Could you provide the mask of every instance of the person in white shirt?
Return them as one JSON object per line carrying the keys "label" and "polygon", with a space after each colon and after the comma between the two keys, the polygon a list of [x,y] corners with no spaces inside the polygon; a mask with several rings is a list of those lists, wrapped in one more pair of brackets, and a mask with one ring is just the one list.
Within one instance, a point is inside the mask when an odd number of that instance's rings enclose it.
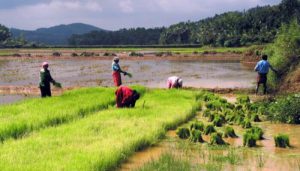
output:
{"label": "person in white shirt", "polygon": [[183,80],[179,77],[175,76],[170,76],[172,77],[169,77],[167,81],[167,85],[169,89],[172,88],[182,88],[183,84]]}

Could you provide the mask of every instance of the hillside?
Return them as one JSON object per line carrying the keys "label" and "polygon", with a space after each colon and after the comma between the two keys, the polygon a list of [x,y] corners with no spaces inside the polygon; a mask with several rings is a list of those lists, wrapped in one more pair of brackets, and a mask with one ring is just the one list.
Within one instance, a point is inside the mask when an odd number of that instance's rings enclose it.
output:
{"label": "hillside", "polygon": [[24,37],[27,41],[40,43],[52,45],[65,45],[68,43],[68,39],[71,35],[76,34],[84,34],[93,31],[104,31],[104,30],[91,25],[84,24],[80,23],[73,23],[75,24],[64,25],[60,25],[48,28],[42,28],[32,31],[16,29],[14,28],[10,29],[10,30],[12,34],[13,38],[18,38],[24,36]]}
{"label": "hillside", "polygon": [[152,41],[135,41],[139,38],[149,37],[149,32],[153,32],[153,30],[129,29],[122,29],[118,31],[110,32],[94,32],[81,35],[76,35],[71,37],[69,44],[74,45],[121,45],[119,44],[132,45],[142,42],[144,44],[150,44],[154,42],[156,44],[198,44],[204,46],[208,45],[211,46],[233,47],[244,46],[255,44],[261,44],[270,43],[274,40],[278,30],[283,23],[289,23],[292,18],[296,18],[300,21],[300,0],[283,0],[280,4],[272,6],[255,7],[241,12],[237,11],[228,12],[194,22],[183,22],[172,25],[169,27],[155,30],[155,36],[150,39]]}

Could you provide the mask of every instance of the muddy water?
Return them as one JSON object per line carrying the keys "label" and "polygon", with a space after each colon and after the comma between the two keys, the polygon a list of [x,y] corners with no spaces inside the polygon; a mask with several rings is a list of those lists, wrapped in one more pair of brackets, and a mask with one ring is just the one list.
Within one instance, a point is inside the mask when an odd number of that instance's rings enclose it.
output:
{"label": "muddy water", "polygon": [[[135,84],[139,84],[151,87],[166,87],[166,81],[167,77],[175,75],[182,77],[184,81],[184,86],[203,88],[232,88],[236,87],[241,88],[247,88],[252,87],[255,80],[255,73],[248,69],[237,61],[215,61],[193,60],[186,61],[180,60],[151,60],[141,61],[123,60],[120,64],[123,69],[133,74],[133,78],[123,77],[123,83],[126,85]],[[113,84],[111,76],[111,60],[78,60],[74,59],[62,60],[52,60],[49,61],[50,65],[50,69],[53,77],[65,86],[112,86]],[[10,85],[19,86],[38,85],[40,65],[43,61],[40,59],[21,59],[17,60],[0,60],[0,86],[6,86]]]}
{"label": "muddy water", "polygon": [[0,105],[13,103],[14,102],[19,101],[25,99],[32,98],[35,96],[31,96],[17,95],[1,95],[0,93]]}
{"label": "muddy water", "polygon": [[[187,140],[181,140],[176,137],[175,131],[169,131],[166,139],[163,140],[154,147],[138,153],[130,158],[123,164],[119,170],[125,171],[136,170],[144,165],[144,164],[157,159],[164,153],[172,153],[182,158],[186,159],[192,163],[193,167],[204,171],[203,167],[208,164],[213,164],[218,166],[220,170],[253,170],[276,171],[286,170],[289,171],[300,170],[300,125],[276,124],[268,122],[254,123],[265,131],[264,137],[265,139],[257,142],[258,147],[254,148],[249,148],[243,147],[242,136],[245,130],[237,126],[233,126],[239,138],[225,138],[224,140],[231,145],[226,148],[217,148],[208,146],[207,143],[201,144],[197,144],[191,143]],[[273,137],[279,133],[283,133],[289,135],[292,147],[284,149],[275,147]],[[221,158],[219,157],[228,155],[229,151],[234,151],[234,155],[239,162],[232,165],[227,162],[217,161],[213,158]],[[197,119],[206,122],[206,119],[197,115]],[[203,139],[207,142],[209,142],[209,136],[203,136]],[[220,132],[222,132],[222,128],[218,128]],[[180,146],[180,149],[175,147]]]}

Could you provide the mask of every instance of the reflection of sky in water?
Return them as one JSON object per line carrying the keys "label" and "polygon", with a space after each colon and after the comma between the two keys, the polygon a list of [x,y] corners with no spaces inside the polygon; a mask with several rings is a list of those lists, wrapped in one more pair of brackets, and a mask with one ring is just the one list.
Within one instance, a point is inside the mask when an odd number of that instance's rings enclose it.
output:
{"label": "reflection of sky in water", "polygon": [[[152,87],[165,87],[167,77],[174,75],[182,77],[184,81],[184,86],[201,87],[211,88],[214,87],[226,88],[239,87],[252,87],[255,80],[255,73],[250,70],[248,70],[238,62],[203,61],[199,60],[191,61],[120,61],[121,67],[133,74],[133,78],[123,77],[123,84],[139,84]],[[55,60],[49,61],[51,73],[54,78],[65,86],[113,86],[111,75],[111,61],[107,60],[72,60]],[[40,65],[43,60],[14,60],[12,61],[8,61],[0,67],[0,85],[38,85]]]}

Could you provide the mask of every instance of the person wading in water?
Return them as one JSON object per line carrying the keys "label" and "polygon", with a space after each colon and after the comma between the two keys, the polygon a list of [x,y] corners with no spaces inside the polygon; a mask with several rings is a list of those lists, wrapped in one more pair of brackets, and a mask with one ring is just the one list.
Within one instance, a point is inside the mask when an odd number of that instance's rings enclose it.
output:
{"label": "person wading in water", "polygon": [[41,93],[41,97],[43,98],[49,96],[47,97],[51,97],[51,88],[50,84],[51,82],[54,86],[56,84],[55,80],[52,77],[49,70],[48,71],[49,64],[46,62],[45,61],[42,65],[42,69],[40,71],[40,81],[39,86]]}
{"label": "person wading in water", "polygon": [[267,92],[267,75],[269,71],[270,68],[273,72],[277,73],[277,71],[272,67],[268,61],[268,56],[266,55],[262,55],[262,60],[259,61],[256,65],[254,69],[258,74],[257,79],[256,95],[258,92],[260,83],[261,84],[263,84],[264,88],[264,94],[268,93]]}
{"label": "person wading in water", "polygon": [[113,61],[112,66],[113,73],[112,73],[114,84],[114,85],[118,87],[118,86],[122,85],[121,74],[122,73],[123,73],[125,77],[127,74],[127,72],[123,71],[120,66],[119,63],[119,57],[114,57]]}

